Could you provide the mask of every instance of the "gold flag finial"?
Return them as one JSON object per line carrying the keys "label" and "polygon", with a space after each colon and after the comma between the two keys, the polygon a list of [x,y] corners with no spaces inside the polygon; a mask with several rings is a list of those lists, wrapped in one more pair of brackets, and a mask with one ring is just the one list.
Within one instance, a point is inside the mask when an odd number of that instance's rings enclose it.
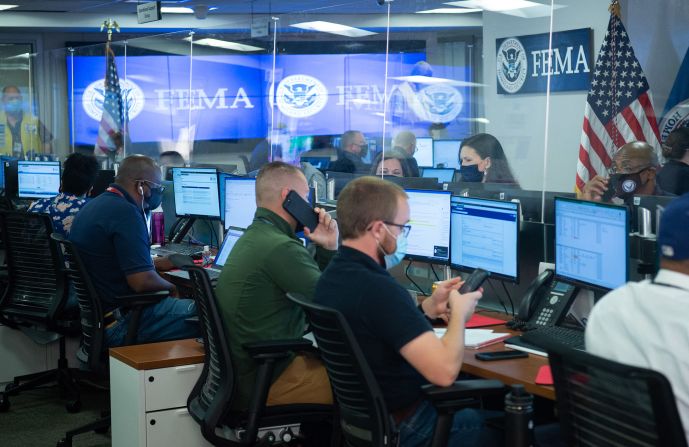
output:
{"label": "gold flag finial", "polygon": [[620,6],[619,0],[612,0],[610,5],[609,8],[610,13],[614,15],[619,18],[620,18],[621,11]]}
{"label": "gold flag finial", "polygon": [[102,32],[107,29],[107,41],[110,42],[111,40],[113,29],[118,32],[120,32],[120,30],[119,26],[115,20],[111,18],[109,18],[103,22],[101,26],[100,31]]}

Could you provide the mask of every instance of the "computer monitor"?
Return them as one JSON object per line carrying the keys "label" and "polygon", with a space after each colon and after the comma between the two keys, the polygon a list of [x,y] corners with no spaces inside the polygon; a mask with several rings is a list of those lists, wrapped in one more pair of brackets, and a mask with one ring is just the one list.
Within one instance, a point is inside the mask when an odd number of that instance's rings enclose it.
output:
{"label": "computer monitor", "polygon": [[225,229],[231,228],[237,228],[246,229],[252,222],[257,208],[255,191],[256,185],[256,179],[247,177],[226,177],[224,188],[224,225]]}
{"label": "computer monitor", "polygon": [[461,140],[435,140],[433,143],[433,162],[435,167],[453,168],[457,170],[461,169],[459,161],[459,152]]}
{"label": "computer monitor", "polygon": [[433,150],[433,139],[429,137],[420,137],[416,139],[416,151],[413,157],[417,160],[417,165],[421,167],[434,167]]}
{"label": "computer monitor", "polygon": [[442,189],[442,184],[434,177],[399,177],[391,175],[385,175],[383,178],[402,187],[404,189],[427,190],[438,190]]}
{"label": "computer monitor", "polygon": [[422,169],[422,177],[427,178],[437,178],[439,183],[449,183],[453,181],[455,174],[455,169],[451,168],[426,168],[428,167]]}
{"label": "computer monitor", "polygon": [[220,213],[218,183],[218,175],[215,168],[176,168],[173,168],[173,183],[175,202],[175,209],[177,216],[184,217],[196,217],[216,219],[220,218]]}
{"label": "computer monitor", "polygon": [[519,282],[519,264],[518,260],[519,244],[519,203],[469,197],[453,196],[451,207],[451,258],[450,263],[453,268],[464,271],[472,271],[478,267],[491,272],[493,277],[513,282]]}
{"label": "computer monitor", "polygon": [[245,230],[233,229],[228,229],[225,234],[222,244],[216,256],[214,261],[214,265],[218,267],[224,266],[224,265],[232,250],[234,246],[239,239],[243,234]]}
{"label": "computer monitor", "polygon": [[412,228],[408,237],[407,258],[441,264],[445,264],[449,261],[450,233],[450,207],[451,193],[444,191],[414,190],[405,190],[409,198],[408,201],[410,209],[410,224]]}
{"label": "computer monitor", "polygon": [[307,162],[316,168],[322,171],[326,171],[330,164],[330,157],[300,157],[301,162]]}
{"label": "computer monitor", "polygon": [[628,263],[629,255],[628,235],[629,231],[628,208],[624,206],[619,206],[559,197],[555,197],[555,274],[565,281],[604,290],[614,289],[626,283],[629,275]]}
{"label": "computer monitor", "polygon": [[19,198],[48,198],[59,194],[60,184],[60,162],[47,162],[27,161],[21,160],[17,162],[17,189]]}

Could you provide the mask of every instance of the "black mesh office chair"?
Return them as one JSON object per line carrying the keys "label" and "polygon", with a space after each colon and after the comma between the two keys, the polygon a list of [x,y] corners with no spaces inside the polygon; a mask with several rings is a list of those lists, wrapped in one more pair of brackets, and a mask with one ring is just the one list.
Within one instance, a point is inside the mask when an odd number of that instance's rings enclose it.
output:
{"label": "black mesh office chair", "polygon": [[[338,311],[306,301],[301,295],[289,293],[288,298],[302,307],[307,315],[329,376],[334,395],[339,407],[341,429],[347,445],[356,447],[381,446],[397,446],[397,429],[391,415],[388,411],[378,384],[344,316]],[[436,407],[438,415],[431,447],[443,447],[447,445],[454,414],[460,409],[476,403],[476,398],[489,394],[504,393],[504,386],[501,382],[493,380],[468,380],[456,382],[453,386],[445,388],[430,385],[423,387],[424,396]]]}
{"label": "black mesh office chair", "polygon": [[687,443],[670,383],[660,372],[621,364],[581,351],[576,351],[555,344],[546,346],[553,375],[560,421],[565,444],[571,446],[618,446],[659,447],[663,446],[686,447]]}
{"label": "black mesh office chair", "polygon": [[[230,410],[236,387],[236,376],[232,359],[225,335],[225,325],[219,314],[216,297],[207,273],[203,268],[194,265],[189,257],[173,254],[170,258],[174,264],[189,272],[192,288],[192,295],[196,302],[206,353],[203,370],[187,401],[187,407],[191,416],[199,423],[203,437],[214,445],[227,446],[254,445],[258,442],[288,441],[296,432],[301,423],[329,421],[333,420],[333,407],[329,405],[301,404],[266,406],[266,400],[269,390],[274,367],[276,362],[287,357],[290,352],[308,350],[313,346],[309,340],[274,340],[250,344],[244,346],[258,365],[257,377],[248,411],[236,412]],[[224,431],[224,437],[218,434],[219,429]]]}
{"label": "black mesh office chair", "polygon": [[[101,377],[108,377],[108,360],[105,333],[106,326],[101,301],[86,270],[83,262],[73,244],[60,235],[54,233],[50,236],[60,245],[64,258],[65,272],[73,287],[78,301],[81,319],[82,339],[80,347],[77,353],[77,357],[91,374]],[[121,297],[117,297],[122,307],[129,309],[131,315],[128,325],[125,341],[125,345],[135,344],[141,313],[146,306],[156,303],[168,296],[168,292],[152,292]],[[110,425],[109,411],[104,411],[101,419],[67,432],[64,438],[57,443],[58,447],[70,447],[74,436],[92,431],[105,433]]]}
{"label": "black mesh office chair", "polygon": [[56,244],[50,239],[52,224],[48,215],[31,213],[23,211],[1,211],[0,216],[0,227],[6,252],[7,276],[8,282],[0,301],[0,322],[6,326],[23,330],[38,342],[45,343],[57,340],[59,344],[59,356],[57,368],[49,371],[17,377],[0,394],[0,411],[7,411],[11,403],[8,397],[55,381],[67,397],[66,409],[71,412],[79,411],[81,403],[74,375],[76,370],[69,368],[65,350],[65,334],[79,334],[78,312],[66,312],[64,308],[67,298],[66,283],[63,268]]}

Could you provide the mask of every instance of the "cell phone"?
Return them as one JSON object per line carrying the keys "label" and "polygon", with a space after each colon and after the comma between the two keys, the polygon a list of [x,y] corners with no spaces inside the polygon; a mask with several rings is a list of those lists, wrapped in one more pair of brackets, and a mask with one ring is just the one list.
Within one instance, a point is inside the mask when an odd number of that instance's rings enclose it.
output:
{"label": "cell phone", "polygon": [[524,358],[528,358],[528,353],[522,351],[514,350],[506,350],[504,351],[487,352],[479,353],[475,353],[475,359],[483,361],[492,361],[513,359]]}
{"label": "cell phone", "polygon": [[472,292],[479,289],[485,280],[490,277],[490,272],[480,268],[477,268],[468,276],[464,283],[459,290],[459,293],[462,294]]}
{"label": "cell phone", "polygon": [[620,176],[619,174],[611,174],[608,180],[608,186],[606,191],[601,197],[601,202],[610,202],[613,197],[615,193],[615,186]]}
{"label": "cell phone", "polygon": [[298,193],[293,190],[290,190],[282,204],[283,208],[302,225],[307,228],[312,232],[315,230],[319,222],[319,216],[309,204],[309,203],[302,198]]}

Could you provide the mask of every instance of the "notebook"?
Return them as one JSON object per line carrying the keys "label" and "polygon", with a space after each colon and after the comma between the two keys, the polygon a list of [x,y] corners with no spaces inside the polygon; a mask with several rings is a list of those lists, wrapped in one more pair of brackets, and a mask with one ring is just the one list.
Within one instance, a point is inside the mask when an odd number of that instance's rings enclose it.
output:
{"label": "notebook", "polygon": [[[477,349],[500,342],[510,337],[512,335],[505,333],[497,333],[490,329],[465,329],[465,341],[464,343],[466,348]],[[435,328],[434,331],[437,337],[445,336],[446,328]]]}

